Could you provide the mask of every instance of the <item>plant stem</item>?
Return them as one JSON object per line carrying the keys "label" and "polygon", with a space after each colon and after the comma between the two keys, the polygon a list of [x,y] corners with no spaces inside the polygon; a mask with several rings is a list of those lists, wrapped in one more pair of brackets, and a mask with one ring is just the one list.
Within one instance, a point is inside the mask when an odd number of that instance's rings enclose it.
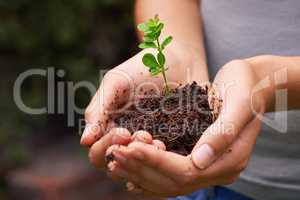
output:
{"label": "plant stem", "polygon": [[170,92],[169,87],[167,82],[166,73],[165,75],[165,70],[163,70],[162,73],[164,80],[166,87],[165,85],[166,91],[166,93],[169,94],[169,90]]}
{"label": "plant stem", "polygon": [[[164,66],[160,66],[162,69],[162,73],[165,84],[166,94],[169,94],[169,90],[170,92],[167,79],[165,71],[165,67]],[[155,40],[157,41],[157,44],[159,53],[162,53],[161,46],[159,40],[160,39]]]}

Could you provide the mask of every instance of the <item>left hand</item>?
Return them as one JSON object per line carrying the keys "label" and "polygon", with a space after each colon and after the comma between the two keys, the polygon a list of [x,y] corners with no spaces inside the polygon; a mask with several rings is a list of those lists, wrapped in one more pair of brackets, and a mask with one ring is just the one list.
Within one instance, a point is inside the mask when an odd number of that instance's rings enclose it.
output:
{"label": "left hand", "polygon": [[192,154],[186,157],[174,153],[161,150],[150,144],[146,144],[139,142],[133,142],[126,147],[122,146],[114,149],[115,164],[111,171],[111,175],[121,177],[140,187],[140,189],[134,189],[135,192],[141,192],[153,196],[168,197],[188,194],[194,191],[211,186],[231,184],[237,179],[241,171],[243,171],[247,165],[249,159],[261,126],[261,121],[254,113],[264,114],[266,98],[261,92],[252,93],[253,89],[259,81],[251,65],[245,61],[238,60],[230,62],[223,67],[216,76],[214,83],[218,87],[223,103],[222,109],[218,118],[204,133],[194,148]]}

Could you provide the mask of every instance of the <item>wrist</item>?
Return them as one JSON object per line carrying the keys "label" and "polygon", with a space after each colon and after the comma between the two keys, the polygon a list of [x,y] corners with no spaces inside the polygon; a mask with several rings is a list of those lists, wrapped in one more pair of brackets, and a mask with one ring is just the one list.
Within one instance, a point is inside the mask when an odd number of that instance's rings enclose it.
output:
{"label": "wrist", "polygon": [[250,65],[257,77],[257,83],[256,88],[257,92],[261,94],[263,99],[264,99],[264,106],[266,111],[273,111],[274,109],[275,100],[276,84],[274,78],[275,73],[277,73],[276,75],[282,76],[273,68],[275,61],[281,58],[279,56],[265,55],[260,55],[262,56],[257,56],[245,59],[246,62],[250,64]]}

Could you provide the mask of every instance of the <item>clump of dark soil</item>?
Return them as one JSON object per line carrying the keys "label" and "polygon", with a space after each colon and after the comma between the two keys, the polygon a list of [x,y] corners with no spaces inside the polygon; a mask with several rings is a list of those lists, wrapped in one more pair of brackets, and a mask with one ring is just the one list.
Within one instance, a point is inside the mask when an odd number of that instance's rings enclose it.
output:
{"label": "clump of dark soil", "polygon": [[216,110],[210,102],[217,99],[215,98],[209,98],[210,94],[208,86],[201,87],[195,82],[182,86],[181,86],[173,90],[168,94],[148,94],[136,100],[136,103],[127,110],[114,118],[114,122],[120,127],[126,128],[133,133],[139,130],[143,130],[147,131],[152,135],[154,139],[158,139],[165,143],[167,150],[184,155],[189,155],[194,146],[208,126],[212,124],[216,118],[217,114]]}

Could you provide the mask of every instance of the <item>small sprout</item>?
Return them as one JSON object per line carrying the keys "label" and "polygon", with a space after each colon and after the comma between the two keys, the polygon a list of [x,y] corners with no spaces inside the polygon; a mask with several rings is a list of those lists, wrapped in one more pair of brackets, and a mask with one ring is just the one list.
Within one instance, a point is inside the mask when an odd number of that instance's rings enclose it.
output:
{"label": "small sprout", "polygon": [[166,89],[166,93],[168,94],[169,93],[169,89],[167,80],[166,73],[167,68],[165,67],[166,59],[166,58],[163,52],[165,50],[166,46],[170,44],[172,41],[172,36],[170,36],[164,39],[162,43],[161,44],[160,37],[161,33],[164,27],[164,25],[160,20],[157,14],[154,18],[144,23],[138,25],[138,29],[144,33],[143,41],[139,46],[139,48],[144,49],[152,48],[157,50],[157,54],[155,55],[148,53],[144,55],[142,60],[144,65],[149,68],[149,71],[152,76],[156,76],[160,74],[161,73],[163,77],[165,83]]}

